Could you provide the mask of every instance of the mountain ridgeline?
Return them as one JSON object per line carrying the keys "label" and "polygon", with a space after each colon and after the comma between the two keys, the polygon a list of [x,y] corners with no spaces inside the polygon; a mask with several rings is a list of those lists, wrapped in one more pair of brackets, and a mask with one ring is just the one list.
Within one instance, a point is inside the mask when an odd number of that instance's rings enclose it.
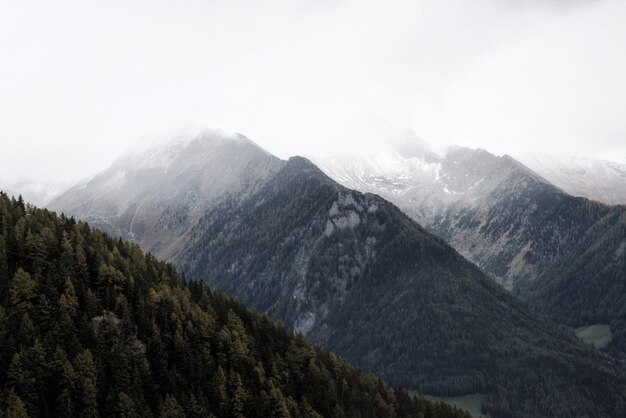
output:
{"label": "mountain ridgeline", "polygon": [[538,311],[561,323],[574,327],[596,324],[609,324],[613,330],[613,342],[608,351],[621,357],[626,351],[626,206],[611,206],[567,194],[509,156],[498,157],[480,149],[455,148],[442,155],[432,154],[422,143],[415,141],[411,153],[406,152],[407,145],[376,155],[356,155],[315,160],[326,173],[346,186],[367,192],[377,193],[393,202],[427,229],[448,242],[462,254],[474,262]]}
{"label": "mountain ridgeline", "polygon": [[226,135],[216,131],[207,131],[198,140],[188,141],[183,138],[175,139],[161,146],[125,153],[109,168],[85,183],[77,185],[54,199],[47,207],[53,210],[63,211],[88,222],[93,226],[111,234],[133,240],[161,259],[167,259],[202,215],[227,197],[246,196],[258,189],[265,179],[275,173],[281,165],[281,161],[255,145],[248,139],[240,135]]}
{"label": "mountain ridgeline", "polygon": [[574,196],[579,196],[611,205],[626,204],[626,165],[610,161],[570,157],[560,157],[538,154],[520,155],[520,161],[553,184]]}
{"label": "mountain ridgeline", "polygon": [[[244,142],[250,166],[240,161],[241,170],[259,181],[243,192],[237,184],[237,173],[231,173],[233,193],[224,193],[175,236],[176,246],[170,246],[169,257],[189,278],[208,281],[211,286],[229,293],[343,357],[364,370],[378,374],[390,383],[423,393],[448,396],[485,393],[484,411],[494,416],[623,416],[626,406],[626,383],[622,364],[594,350],[527,309],[476,266],[381,197],[349,190],[332,180],[306,159],[295,157],[287,161],[272,160],[272,173],[265,170],[254,176],[257,159],[266,152],[249,142]],[[183,203],[174,199],[156,214],[163,222],[145,218],[149,213],[139,209],[133,216],[136,221],[158,226],[169,224],[169,214],[175,214]],[[123,216],[106,219],[121,232],[150,249],[142,234],[128,230]],[[56,208],[83,217],[98,216],[90,211],[74,212],[63,203],[74,199],[75,190],[55,200]],[[181,146],[200,147],[194,143],[203,141],[207,150],[231,145],[202,135]],[[138,172],[126,171],[125,178],[109,193],[123,196]],[[174,185],[167,168],[151,172],[157,182]],[[220,154],[213,151],[196,159],[206,165],[221,164],[210,156]],[[197,194],[194,184],[181,184],[179,193]],[[87,187],[82,197],[99,196],[100,189]],[[166,247],[171,236],[163,235]]]}
{"label": "mountain ridgeline", "polygon": [[171,265],[144,254],[137,245],[111,238],[81,222],[24,204],[0,192],[0,411],[0,416],[15,417],[57,416],[62,417],[207,417],[211,416],[308,417],[470,417],[465,413],[447,405],[409,396],[406,392],[386,386],[379,378],[361,373],[336,356],[318,348],[262,315],[249,310],[239,303],[196,282],[185,282]]}
{"label": "mountain ridgeline", "polygon": [[[620,410],[624,407],[624,372],[612,361],[562,336],[556,328],[528,311],[471,263],[465,260],[441,240],[429,234],[391,204],[376,196],[350,191],[334,183],[309,162],[300,158],[292,158],[262,190],[243,204],[224,204],[201,219],[175,261],[191,277],[209,277],[212,285],[281,320],[314,341],[394,383],[425,393],[456,395],[478,392],[488,393],[486,411],[497,416],[521,414],[549,416],[599,413],[593,403],[610,392],[617,397],[607,402]],[[582,406],[583,399],[603,386],[607,382],[603,392],[594,393],[589,399],[588,409]],[[576,386],[576,401],[564,395]]]}

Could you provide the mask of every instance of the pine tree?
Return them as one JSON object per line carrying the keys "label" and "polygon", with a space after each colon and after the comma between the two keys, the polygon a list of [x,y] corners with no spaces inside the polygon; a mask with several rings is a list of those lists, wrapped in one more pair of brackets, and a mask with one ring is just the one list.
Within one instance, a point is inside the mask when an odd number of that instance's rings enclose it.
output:
{"label": "pine tree", "polygon": [[38,406],[39,402],[36,376],[30,366],[27,352],[15,353],[10,363],[7,375],[7,388],[19,395],[20,400],[35,417],[38,413]]}
{"label": "pine tree", "polygon": [[78,354],[74,360],[74,366],[77,378],[76,378],[81,406],[82,416],[93,418],[98,417],[98,408],[97,397],[98,393],[96,385],[96,380],[97,372],[91,351],[87,349]]}
{"label": "pine tree", "polygon": [[82,416],[88,418],[95,418],[99,417],[97,401],[97,390],[96,386],[95,381],[90,378],[86,378],[82,383],[81,394],[82,392]]}
{"label": "pine tree", "polygon": [[27,263],[30,267],[30,271],[37,277],[42,277],[48,263],[47,251],[41,235],[28,232],[25,242],[26,252],[26,259]]}
{"label": "pine tree", "polygon": [[273,418],[290,418],[291,416],[283,395],[281,391],[277,387],[272,387],[270,391],[271,406],[270,415]]}
{"label": "pine tree", "polygon": [[161,412],[160,417],[163,418],[185,418],[185,413],[182,407],[178,403],[176,399],[172,394],[168,394],[164,402]]}
{"label": "pine tree", "polygon": [[78,301],[74,287],[71,279],[68,276],[65,281],[65,288],[63,293],[59,299],[59,303],[67,312],[72,317],[76,316],[76,312],[78,307]]}
{"label": "pine tree", "polygon": [[11,282],[10,293],[10,299],[12,306],[16,308],[21,313],[27,313],[32,309],[34,301],[37,296],[36,290],[37,288],[37,284],[30,274],[25,271],[21,268],[18,268]]}
{"label": "pine tree", "polygon": [[231,407],[231,416],[235,417],[240,418],[244,417],[244,411],[246,399],[246,393],[243,387],[240,375],[236,372],[232,374],[231,381],[232,390]]}
{"label": "pine tree", "polygon": [[75,387],[77,378],[76,373],[70,362],[66,360],[63,366],[62,376],[59,385],[60,393],[57,399],[56,408],[57,416],[68,417],[73,417],[75,412],[74,397]]}
{"label": "pine tree", "polygon": [[136,410],[135,405],[132,399],[124,392],[120,392],[118,396],[118,401],[115,410],[116,416],[122,418],[135,418],[139,417]]}
{"label": "pine tree", "polygon": [[29,416],[27,412],[26,408],[23,402],[20,397],[16,395],[14,391],[10,391],[8,397],[8,406],[5,412],[6,418],[28,418]]}

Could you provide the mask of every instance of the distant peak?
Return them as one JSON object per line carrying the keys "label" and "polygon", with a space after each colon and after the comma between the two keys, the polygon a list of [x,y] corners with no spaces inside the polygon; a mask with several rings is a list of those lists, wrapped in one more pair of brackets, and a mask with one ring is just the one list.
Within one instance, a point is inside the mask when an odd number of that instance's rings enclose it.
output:
{"label": "distant peak", "polygon": [[331,183],[335,185],[339,185],[326,174],[315,164],[308,159],[304,157],[298,156],[291,156],[288,160],[284,168],[286,172],[295,173],[305,173],[309,176],[315,177],[324,182]]}
{"label": "distant peak", "polygon": [[287,166],[296,169],[303,169],[312,170],[310,169],[321,171],[311,160],[301,156],[291,156],[287,162]]}
{"label": "distant peak", "polygon": [[215,129],[204,129],[199,131],[184,133],[168,136],[163,136],[139,142],[127,150],[114,162],[113,166],[126,165],[130,163],[143,165],[166,167],[173,160],[185,157],[196,156],[212,150],[224,150],[231,149],[235,152],[245,149],[247,153],[258,153],[267,156],[271,154],[244,135],[236,132],[233,133]]}
{"label": "distant peak", "polygon": [[412,158],[417,158],[429,161],[439,159],[438,155],[433,150],[431,145],[411,131],[408,131],[403,134],[394,138],[390,143],[391,147],[403,157],[407,159]]}

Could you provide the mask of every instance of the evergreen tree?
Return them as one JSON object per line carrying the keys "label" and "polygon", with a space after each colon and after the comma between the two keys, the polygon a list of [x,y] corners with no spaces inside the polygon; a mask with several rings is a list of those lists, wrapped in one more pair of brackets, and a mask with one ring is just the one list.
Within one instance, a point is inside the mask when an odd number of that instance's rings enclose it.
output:
{"label": "evergreen tree", "polygon": [[37,296],[37,284],[30,274],[20,268],[16,271],[11,282],[10,293],[10,299],[11,305],[17,309],[19,313],[27,313],[32,310],[34,301]]}
{"label": "evergreen tree", "polygon": [[122,418],[135,418],[139,417],[136,410],[135,405],[132,399],[128,395],[121,391],[118,396],[118,401],[115,410],[116,416]]}
{"label": "evergreen tree", "polygon": [[8,406],[5,413],[6,418],[28,418],[29,416],[27,412],[26,408],[20,397],[16,395],[13,391],[10,391],[8,395]]}
{"label": "evergreen tree", "polygon": [[163,418],[185,418],[186,416],[184,411],[178,403],[176,399],[172,394],[168,394],[165,399],[161,412],[160,417]]}
{"label": "evergreen tree", "polygon": [[63,294],[60,296],[59,303],[67,312],[71,316],[75,316],[78,306],[78,301],[74,287],[71,279],[68,276],[65,281],[65,288]]}

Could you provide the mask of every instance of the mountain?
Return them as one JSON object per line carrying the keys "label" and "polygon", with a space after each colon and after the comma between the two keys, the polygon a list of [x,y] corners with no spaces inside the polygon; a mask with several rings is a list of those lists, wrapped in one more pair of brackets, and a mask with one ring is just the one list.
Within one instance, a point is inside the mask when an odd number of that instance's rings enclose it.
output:
{"label": "mountain", "polygon": [[169,417],[249,416],[268,417],[470,417],[465,413],[443,404],[409,396],[406,392],[385,386],[379,378],[361,373],[336,356],[318,348],[259,314],[201,284],[183,281],[172,266],[142,253],[138,246],[108,236],[86,225],[48,211],[28,207],[0,192],[0,377],[0,405],[2,416]]}
{"label": "mountain", "polygon": [[376,154],[341,156],[314,159],[321,169],[345,186],[368,192],[377,193],[395,203],[414,219],[447,242],[540,312],[557,321],[576,328],[596,324],[609,324],[613,332],[612,349],[626,354],[626,255],[626,207],[608,205],[569,195],[510,156],[497,157],[484,150],[455,147],[440,155],[427,154],[403,156],[400,150],[390,147]]}
{"label": "mountain", "polygon": [[0,181],[0,190],[11,196],[17,197],[21,195],[25,201],[34,205],[43,206],[49,203],[55,197],[72,186],[75,183],[71,181],[63,182],[40,182],[25,180],[24,180],[13,183]]}
{"label": "mountain", "polygon": [[66,191],[47,205],[49,209],[63,211],[84,220],[108,233],[130,239],[140,244],[142,248],[164,259],[169,259],[173,251],[186,236],[203,213],[219,204],[227,196],[232,199],[238,196],[244,197],[258,189],[265,179],[275,173],[281,165],[281,161],[260,148],[241,135],[229,135],[216,131],[207,131],[197,137],[177,138],[163,145],[124,154],[107,169],[90,180]]}
{"label": "mountain", "polygon": [[484,150],[456,147],[451,149],[444,155],[414,155],[406,157],[391,147],[376,153],[312,159],[318,166],[331,177],[347,187],[379,194],[395,203],[418,222],[448,242],[463,254],[510,286],[514,281],[535,278],[543,260],[553,258],[552,251],[528,246],[532,240],[527,235],[537,222],[535,218],[543,215],[537,203],[543,201],[548,202],[565,195],[558,189],[511,157],[497,157]]}
{"label": "mountain", "polygon": [[[626,398],[624,367],[604,354],[595,351],[533,313],[495,283],[476,266],[381,197],[349,190],[329,178],[308,160],[298,157],[283,161],[267,156],[274,171],[268,175],[267,165],[243,164],[263,171],[249,177],[260,180],[242,193],[237,185],[232,194],[220,195],[219,203],[210,206],[171,248],[170,259],[190,278],[204,280],[285,324],[363,369],[378,374],[391,383],[424,393],[452,396],[478,392],[486,394],[484,410],[494,416],[614,416],[624,413]],[[207,142],[207,147],[222,147],[201,135],[186,146],[198,146],[195,141]],[[252,162],[266,153],[258,147],[246,157]],[[160,225],[145,217],[148,212],[139,212],[136,221]],[[209,167],[216,162],[206,157],[202,162]],[[115,190],[119,196],[128,193],[123,187]],[[164,174],[161,183],[175,182]],[[76,202],[70,193],[64,199]],[[185,178],[184,169],[176,177]],[[126,177],[125,185],[135,181]]]}
{"label": "mountain", "polygon": [[567,157],[560,157],[542,154],[527,154],[519,157],[519,160],[534,171],[571,195],[584,197],[611,205],[626,204],[626,165],[609,161],[585,158]]}

